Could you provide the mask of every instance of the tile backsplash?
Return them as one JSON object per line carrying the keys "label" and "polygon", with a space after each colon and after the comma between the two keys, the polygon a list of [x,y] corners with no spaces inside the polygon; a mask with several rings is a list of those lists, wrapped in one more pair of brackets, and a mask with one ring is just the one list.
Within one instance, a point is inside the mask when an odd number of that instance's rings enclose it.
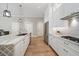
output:
{"label": "tile backsplash", "polygon": [[48,32],[55,34],[56,35],[57,35],[57,31],[60,31],[60,35],[71,35],[69,33],[71,32],[67,29],[69,28],[61,27],[55,27],[53,28]]}

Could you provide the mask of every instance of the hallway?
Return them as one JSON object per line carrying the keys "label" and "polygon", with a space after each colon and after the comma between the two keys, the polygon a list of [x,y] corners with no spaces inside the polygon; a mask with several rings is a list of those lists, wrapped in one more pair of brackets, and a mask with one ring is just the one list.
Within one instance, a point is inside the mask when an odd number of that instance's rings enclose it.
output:
{"label": "hallway", "polygon": [[28,48],[25,54],[25,56],[56,56],[56,53],[46,44],[44,42],[42,37],[34,37],[36,38],[32,38],[31,43]]}

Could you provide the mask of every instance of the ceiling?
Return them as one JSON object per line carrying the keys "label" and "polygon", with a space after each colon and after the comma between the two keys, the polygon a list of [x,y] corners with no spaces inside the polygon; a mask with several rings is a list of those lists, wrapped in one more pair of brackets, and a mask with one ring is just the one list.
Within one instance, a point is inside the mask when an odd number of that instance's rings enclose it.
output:
{"label": "ceiling", "polygon": [[44,13],[47,7],[47,4],[37,3],[33,4],[35,3],[29,4],[30,3],[26,4],[23,4],[23,11],[24,15],[28,16],[29,18],[29,16],[34,17],[43,17],[44,15]]}
{"label": "ceiling", "polygon": [[[21,3],[23,4],[15,3],[9,3],[8,6],[8,8],[11,12],[13,16],[17,16],[21,15],[19,16],[32,17],[43,17],[44,15],[44,13],[47,7],[48,7],[48,3]],[[3,10],[6,9],[6,4],[4,3],[0,3],[0,15],[2,15]],[[19,5],[22,5],[22,7],[19,7]]]}

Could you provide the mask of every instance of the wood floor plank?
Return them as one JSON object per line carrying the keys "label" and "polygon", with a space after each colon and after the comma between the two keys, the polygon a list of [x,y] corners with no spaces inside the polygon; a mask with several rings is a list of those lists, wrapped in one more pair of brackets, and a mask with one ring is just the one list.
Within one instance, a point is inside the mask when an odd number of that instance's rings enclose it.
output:
{"label": "wood floor plank", "polygon": [[56,56],[56,53],[44,42],[43,37],[35,37],[31,39],[31,43],[28,48],[26,54],[25,52],[25,56]]}

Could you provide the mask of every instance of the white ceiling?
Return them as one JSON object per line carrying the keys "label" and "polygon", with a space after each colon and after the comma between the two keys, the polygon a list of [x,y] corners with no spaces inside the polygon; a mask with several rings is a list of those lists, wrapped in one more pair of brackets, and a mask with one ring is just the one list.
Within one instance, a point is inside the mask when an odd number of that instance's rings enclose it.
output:
{"label": "white ceiling", "polygon": [[[23,3],[20,5],[22,5],[21,9],[19,6],[20,4],[18,3],[9,3],[8,6],[8,8],[11,12],[13,16],[19,16],[19,15],[27,17],[43,17],[44,15],[44,13],[47,7],[48,7],[48,3]],[[0,2],[0,15],[2,15],[3,10],[6,9],[6,4],[1,4]]]}
{"label": "white ceiling", "polygon": [[40,3],[34,3],[36,4],[33,3],[31,4],[27,3],[29,4],[24,4],[23,8],[24,7],[23,9],[24,15],[29,16],[27,17],[32,16],[40,17],[44,16],[44,13],[47,7],[47,4],[43,3],[44,4]]}

